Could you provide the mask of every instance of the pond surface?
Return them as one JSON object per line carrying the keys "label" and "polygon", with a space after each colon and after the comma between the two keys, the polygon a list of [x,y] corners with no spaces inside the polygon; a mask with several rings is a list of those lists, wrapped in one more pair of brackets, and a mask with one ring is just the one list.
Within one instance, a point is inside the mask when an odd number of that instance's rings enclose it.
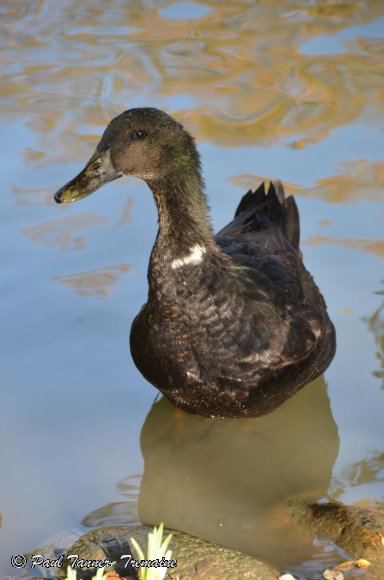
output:
{"label": "pond surface", "polygon": [[[166,524],[267,559],[311,579],[343,557],[321,539],[306,544],[266,518],[287,496],[309,492],[350,503],[383,508],[384,483],[383,356],[384,160],[383,112],[384,94],[384,5],[382,1],[271,2],[202,0],[195,2],[66,0],[60,2],[3,0],[0,7],[3,38],[1,52],[0,119],[2,136],[1,283],[0,508],[0,573],[14,573],[9,556],[31,550],[59,532],[80,533],[93,526],[140,521]],[[253,420],[213,420],[187,415],[162,400],[153,404],[157,393],[140,375],[131,361],[128,341],[131,321],[145,300],[147,262],[156,233],[156,211],[147,186],[135,179],[121,179],[78,204],[57,207],[51,195],[84,166],[110,117],[133,106],[157,106],[178,117],[196,137],[201,155],[215,230],[228,223],[243,192],[266,178],[280,178],[299,202],[304,259],[325,296],[338,336],[337,354],[325,377],[304,389],[272,415]]]}

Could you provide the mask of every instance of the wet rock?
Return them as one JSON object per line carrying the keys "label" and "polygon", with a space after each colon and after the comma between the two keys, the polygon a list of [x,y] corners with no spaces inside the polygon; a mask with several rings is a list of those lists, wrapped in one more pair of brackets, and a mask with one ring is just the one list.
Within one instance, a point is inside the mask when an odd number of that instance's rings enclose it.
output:
{"label": "wet rock", "polygon": [[344,505],[337,503],[317,503],[306,500],[292,500],[287,505],[287,513],[295,523],[310,529],[316,534],[328,538],[355,558],[364,558],[376,565],[376,572],[379,568],[383,573],[384,579],[384,514],[377,511],[358,507]]}
{"label": "wet rock", "polygon": [[[167,578],[181,580],[196,578],[207,580],[225,579],[232,580],[247,578],[255,580],[276,580],[279,575],[278,569],[262,560],[234,551],[186,534],[165,529],[165,535],[172,532],[172,539],[169,547],[172,551],[172,559],[177,560],[177,567],[168,571]],[[129,538],[134,537],[146,553],[148,532],[152,529],[144,526],[109,526],[93,530],[80,537],[67,552],[67,554],[78,554],[81,558],[102,560],[106,559],[119,561],[122,554],[130,554],[135,555]],[[123,569],[119,566],[119,571]]]}

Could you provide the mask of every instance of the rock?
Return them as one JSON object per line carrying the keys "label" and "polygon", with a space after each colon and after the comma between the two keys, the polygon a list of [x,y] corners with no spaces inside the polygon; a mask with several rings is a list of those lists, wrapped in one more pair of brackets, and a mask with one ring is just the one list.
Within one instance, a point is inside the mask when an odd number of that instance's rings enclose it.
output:
{"label": "rock", "polygon": [[370,561],[374,565],[369,577],[384,578],[384,515],[378,511],[352,506],[348,506],[334,502],[330,503],[318,503],[307,500],[291,500],[287,505],[287,513],[295,523],[310,530],[315,534],[331,539],[336,545],[342,548],[354,558],[363,558]]}
{"label": "rock", "polygon": [[[249,579],[258,580],[276,580],[279,575],[278,569],[263,561],[236,551],[216,545],[193,536],[170,530],[164,530],[164,536],[172,532],[172,539],[169,547],[172,551],[172,559],[177,560],[177,567],[168,571],[167,578],[181,580],[196,578],[207,580],[215,580],[219,578],[223,580]],[[85,559],[114,560],[118,561],[123,554],[135,554],[129,541],[133,536],[146,553],[148,531],[153,528],[142,526],[122,526],[118,525],[95,529],[80,537],[67,552],[67,554],[76,554]]]}

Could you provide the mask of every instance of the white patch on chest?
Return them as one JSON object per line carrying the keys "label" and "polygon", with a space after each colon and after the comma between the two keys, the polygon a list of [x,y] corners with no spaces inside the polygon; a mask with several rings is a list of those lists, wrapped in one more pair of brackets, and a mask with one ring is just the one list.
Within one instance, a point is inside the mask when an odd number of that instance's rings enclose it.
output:
{"label": "white patch on chest", "polygon": [[172,269],[177,269],[184,266],[189,265],[196,265],[201,263],[203,259],[203,256],[206,252],[206,247],[196,244],[191,248],[190,253],[185,256],[181,258],[177,258],[172,261],[171,266]]}

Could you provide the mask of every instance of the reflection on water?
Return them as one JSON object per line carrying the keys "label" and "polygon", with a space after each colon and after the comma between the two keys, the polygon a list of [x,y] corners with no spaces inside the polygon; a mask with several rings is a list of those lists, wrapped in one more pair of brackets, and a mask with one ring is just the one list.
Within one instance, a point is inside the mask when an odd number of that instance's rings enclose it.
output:
{"label": "reflection on water", "polygon": [[[319,179],[315,187],[301,187],[297,184],[285,183],[285,190],[290,194],[297,194],[327,201],[333,203],[358,202],[364,195],[364,200],[379,201],[383,199],[384,177],[384,162],[371,162],[367,160],[356,161],[343,163],[340,167],[338,173],[327,178]],[[232,183],[245,189],[253,188],[255,183],[259,182],[265,177],[254,175],[242,175],[231,179]],[[272,174],[269,178],[274,178]]]}
{"label": "reflection on water", "polygon": [[92,527],[112,525],[138,523],[139,519],[137,505],[141,476],[136,475],[129,476],[118,482],[116,486],[118,494],[123,497],[125,501],[116,502],[112,502],[86,515],[82,520],[82,524],[87,527]]}
{"label": "reflection on water", "polygon": [[83,214],[79,216],[70,216],[54,220],[48,223],[22,229],[21,233],[28,237],[31,242],[47,246],[55,246],[67,250],[83,250],[85,246],[83,237],[77,233],[86,228],[91,228],[99,226],[107,221],[104,217],[93,214]]}
{"label": "reflection on water", "polygon": [[366,239],[362,240],[358,239],[352,239],[332,238],[322,235],[318,234],[305,241],[305,244],[310,244],[314,245],[323,244],[339,245],[352,248],[357,248],[365,252],[371,253],[379,257],[384,258],[384,240],[374,241],[376,242]]}
{"label": "reflection on water", "polygon": [[[85,164],[109,119],[130,106],[158,106],[182,119],[198,140],[216,229],[228,222],[242,192],[266,178],[280,178],[297,198],[302,220],[305,260],[325,295],[338,335],[338,353],[327,375],[333,412],[340,435],[340,451],[329,486],[339,441],[323,383],[304,390],[273,415],[251,422],[212,421],[179,413],[162,400],[150,410],[142,435],[145,470],[139,509],[145,520],[166,523],[256,553],[263,551],[274,561],[311,555],[307,542],[271,526],[270,511],[290,494],[314,491],[320,497],[330,492],[346,502],[377,501],[383,497],[382,466],[383,327],[381,297],[375,294],[382,269],[383,132],[384,4],[381,0],[256,2],[252,0],[181,2],[169,0],[110,0],[107,11],[102,0],[3,0],[0,7],[2,40],[0,52],[0,122],[6,145],[2,149],[2,225],[0,235],[2,302],[0,438],[0,465],[7,466],[0,481],[2,520],[0,548],[1,571],[14,572],[8,564],[10,553],[20,553],[60,530],[136,520],[136,499],[128,488],[113,487],[143,467],[137,441],[155,393],[136,371],[128,353],[129,324],[146,298],[146,264],[156,231],[155,209],[147,191],[133,180],[109,185],[101,194],[69,208],[53,206],[52,193]],[[264,521],[263,538],[257,532]],[[75,470],[76,477],[62,478]]]}
{"label": "reflection on water", "polygon": [[353,486],[360,485],[374,481],[384,481],[384,452],[377,451],[364,460],[352,465],[345,469],[345,476]]}
{"label": "reflection on water", "polygon": [[324,381],[321,377],[271,414],[254,420],[207,419],[182,412],[163,399],[152,407],[142,430],[141,443],[144,460],[144,474],[140,490],[139,511],[141,521],[150,524],[163,521],[168,527],[186,532],[241,551],[277,562],[283,567],[298,562],[312,552],[310,540],[291,533],[287,525],[279,521],[277,508],[291,497],[310,493],[315,500],[326,496],[339,446],[338,430],[332,415]]}
{"label": "reflection on water", "polygon": [[[373,375],[382,381],[382,388],[384,391],[384,301],[370,318],[364,318],[364,320],[367,324],[369,329],[373,332],[375,338],[375,342],[377,349],[376,356],[380,363],[380,369],[373,371]],[[380,291],[382,292],[377,292],[377,294],[383,295],[384,291]]]}
{"label": "reflection on water", "polygon": [[187,95],[193,106],[184,107],[183,116],[188,118],[192,129],[199,139],[215,140],[222,145],[269,144],[286,137],[313,143],[326,137],[332,130],[357,118],[373,119],[383,111],[382,86],[383,61],[382,56],[383,45],[379,38],[363,38],[358,34],[343,45],[344,51],[336,58],[331,54],[306,54],[300,51],[302,44],[321,34],[334,35],[349,27],[373,21],[384,14],[382,0],[372,0],[368,3],[353,1],[336,4],[332,2],[310,3],[304,1],[282,3],[275,0],[263,7],[252,2],[199,2],[210,9],[194,20],[187,12],[182,19],[172,17],[173,11],[177,16],[177,3],[163,1],[154,3],[144,0],[121,4],[115,1],[107,12],[103,3],[87,0],[67,0],[52,6],[43,18],[44,3],[3,3],[3,30],[8,50],[0,95],[0,106],[10,114],[24,113],[26,105],[34,118],[30,122],[31,128],[40,134],[41,151],[59,132],[60,140],[55,142],[56,156],[59,150],[61,159],[73,158],[79,151],[79,138],[74,129],[80,127],[85,139],[88,127],[102,124],[140,94],[142,102],[155,89],[159,100]]}
{"label": "reflection on water", "polygon": [[122,274],[127,273],[130,269],[127,264],[118,264],[86,272],[63,276],[53,277],[52,280],[57,282],[64,286],[68,286],[72,288],[79,294],[83,296],[91,296],[106,297],[114,291],[117,285],[121,280]]}

